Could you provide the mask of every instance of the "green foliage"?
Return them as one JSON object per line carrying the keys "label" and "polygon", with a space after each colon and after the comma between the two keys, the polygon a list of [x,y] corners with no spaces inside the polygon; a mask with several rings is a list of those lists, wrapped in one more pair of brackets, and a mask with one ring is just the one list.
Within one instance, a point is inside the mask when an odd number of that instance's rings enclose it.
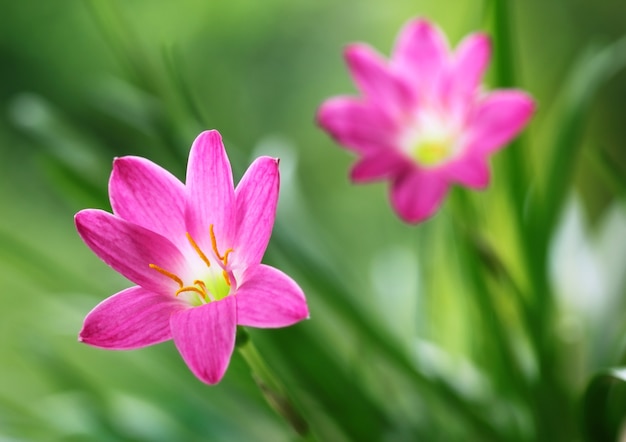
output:
{"label": "green foliage", "polygon": [[[587,309],[578,307],[571,293],[561,293],[553,269],[568,263],[554,261],[554,243],[565,225],[568,203],[580,190],[623,205],[626,184],[620,140],[626,141],[626,132],[586,137],[597,130],[587,120],[596,112],[612,112],[601,93],[615,87],[626,62],[621,6],[609,2],[461,1],[452,8],[445,2],[308,1],[140,2],[63,0],[54,2],[2,2],[0,18],[0,106],[7,121],[0,119],[0,284],[3,288],[0,322],[0,439],[46,441],[292,440],[297,436],[266,404],[241,356],[235,354],[224,381],[211,389],[196,381],[170,343],[131,352],[104,352],[75,342],[84,315],[101,300],[129,284],[92,256],[73,230],[72,214],[85,207],[109,208],[106,191],[112,158],[123,155],[143,155],[183,177],[189,145],[200,130],[216,128],[222,133],[237,179],[255,154],[281,155],[282,182],[279,215],[265,260],[291,274],[305,289],[312,319],[284,330],[250,330],[250,336],[307,420],[317,440],[531,441],[614,440],[622,429],[625,408],[622,371],[614,369],[623,351],[624,278],[595,272],[587,249],[570,258],[583,269],[569,278],[584,281],[610,276],[618,282],[601,302],[587,298]],[[491,86],[523,87],[536,97],[541,109],[527,135],[498,155],[491,189],[480,194],[457,189],[438,216],[417,228],[400,224],[387,205],[384,185],[350,187],[345,176],[350,158],[312,124],[315,109],[324,98],[351,89],[339,52],[348,41],[368,41],[386,53],[399,26],[414,15],[427,15],[456,37],[486,25],[495,40]],[[561,8],[587,27],[568,27],[562,16],[545,26],[536,25],[540,13]],[[576,180],[581,167],[598,179],[591,185]],[[608,31],[610,42],[590,45],[586,42]],[[594,232],[580,232],[580,242],[593,243]],[[617,234],[610,259],[622,245]],[[560,57],[545,65],[557,48]]]}

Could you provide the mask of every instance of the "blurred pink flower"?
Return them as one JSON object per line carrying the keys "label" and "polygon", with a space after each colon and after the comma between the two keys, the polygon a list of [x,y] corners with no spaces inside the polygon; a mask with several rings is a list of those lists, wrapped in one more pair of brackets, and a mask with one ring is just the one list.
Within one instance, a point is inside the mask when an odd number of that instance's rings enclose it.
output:
{"label": "blurred pink flower", "polygon": [[204,383],[215,384],[223,377],[234,348],[237,325],[267,328],[288,326],[308,317],[308,309],[303,292],[293,280],[279,270],[261,263],[274,223],[279,187],[278,159],[261,157],[254,161],[235,190],[230,166],[220,135],[216,130],[199,134],[191,149],[185,185],[158,165],[139,157],[122,157],[115,160],[109,186],[113,214],[97,209],[82,210],[74,217],[78,233],[88,246],[106,263],[137,285],[122,291],[103,301],[87,315],[78,339],[92,346],[110,349],[134,349],[172,339],[191,371]]}
{"label": "blurred pink flower", "polygon": [[400,33],[391,58],[388,62],[367,45],[351,44],[345,51],[346,62],[362,97],[334,97],[324,102],[318,111],[317,122],[338,142],[361,157],[352,168],[351,179],[357,183],[389,179],[391,204],[399,216],[406,222],[414,223],[422,221],[434,214],[444,198],[452,182],[477,189],[486,187],[489,181],[488,157],[511,140],[526,125],[534,110],[534,103],[526,93],[516,90],[497,90],[487,93],[481,90],[481,79],[490,59],[490,41],[485,34],[471,34],[462,41],[454,53],[450,51],[447,40],[437,27],[422,18],[408,23]]}

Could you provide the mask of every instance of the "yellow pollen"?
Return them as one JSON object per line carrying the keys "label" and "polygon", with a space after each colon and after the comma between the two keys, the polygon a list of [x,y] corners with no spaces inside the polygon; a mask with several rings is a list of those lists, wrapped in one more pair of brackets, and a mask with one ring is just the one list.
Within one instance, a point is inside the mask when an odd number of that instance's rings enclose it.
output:
{"label": "yellow pollen", "polygon": [[218,258],[226,264],[225,260],[226,260],[229,253],[232,252],[232,249],[228,249],[223,257],[218,250],[216,239],[214,232],[214,226],[212,223],[209,228],[210,232],[210,236],[213,250]]}
{"label": "yellow pollen", "polygon": [[230,248],[225,251],[223,259],[223,262],[225,266],[228,264],[228,259],[229,255],[233,250],[234,249]]}
{"label": "yellow pollen", "polygon": [[[196,252],[209,268],[211,264],[209,260],[196,243],[188,232],[187,231],[186,236],[190,244],[194,249]],[[212,241],[214,245],[214,238],[212,235]]]}
{"label": "yellow pollen", "polygon": [[[207,293],[207,289],[205,284],[204,281],[200,280],[195,280],[194,283],[194,285],[196,285],[200,286],[201,290],[206,294]],[[206,299],[206,296],[205,297]]]}
{"label": "yellow pollen", "polygon": [[222,273],[226,283],[230,288],[231,284],[230,279],[227,272],[224,270],[223,269]]}
{"label": "yellow pollen", "polygon": [[168,277],[176,282],[179,286],[181,288],[184,286],[183,281],[176,275],[166,270],[165,270],[154,264],[149,264],[149,267],[157,271],[167,277]]}
{"label": "yellow pollen", "polygon": [[181,293],[184,292],[188,292],[192,291],[198,293],[202,298],[206,300],[207,295],[204,291],[196,287],[192,286],[186,286],[188,287],[183,287],[176,291],[175,296],[177,296]]}

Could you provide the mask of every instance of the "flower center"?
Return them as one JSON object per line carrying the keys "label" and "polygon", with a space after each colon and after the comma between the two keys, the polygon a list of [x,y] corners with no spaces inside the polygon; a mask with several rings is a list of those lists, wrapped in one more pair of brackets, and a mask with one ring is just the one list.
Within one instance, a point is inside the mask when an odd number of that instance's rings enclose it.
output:
{"label": "flower center", "polygon": [[207,256],[201,249],[189,233],[185,234],[192,248],[203,262],[208,270],[204,277],[193,280],[192,284],[186,285],[179,276],[154,264],[149,264],[149,267],[175,281],[179,287],[174,296],[183,295],[190,304],[196,306],[222,299],[230,294],[231,286],[231,279],[234,280],[234,276],[228,270],[228,265],[229,255],[233,252],[232,248],[227,249],[222,256],[219,252],[213,224],[211,224],[209,230],[213,254],[218,259],[217,268],[211,265],[211,262]]}
{"label": "flower center", "polygon": [[443,163],[457,153],[458,147],[459,130],[456,124],[448,118],[436,112],[432,112],[422,111],[411,126],[402,136],[399,143],[402,150],[414,161],[419,165],[426,168],[434,167]]}
{"label": "flower center", "polygon": [[414,160],[420,164],[427,167],[434,166],[444,161],[450,154],[450,145],[444,141],[436,140],[425,140],[420,142],[413,148],[412,152]]}

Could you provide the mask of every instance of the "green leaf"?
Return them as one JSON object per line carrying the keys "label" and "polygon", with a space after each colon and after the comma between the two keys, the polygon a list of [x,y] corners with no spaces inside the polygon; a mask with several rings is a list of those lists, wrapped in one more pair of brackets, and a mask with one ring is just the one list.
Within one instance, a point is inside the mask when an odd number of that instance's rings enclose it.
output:
{"label": "green leaf", "polygon": [[[583,137],[586,120],[590,112],[593,99],[600,88],[619,71],[626,67],[626,36],[600,50],[597,45],[591,46],[571,69],[571,75],[566,81],[563,89],[561,113],[556,119],[555,123],[559,129],[553,142],[548,144],[552,146],[552,154],[549,160],[545,175],[544,186],[545,197],[542,206],[544,211],[540,219],[543,226],[550,232],[554,228],[567,194],[576,161]],[[547,233],[546,238],[551,237]]]}
{"label": "green leaf", "polygon": [[583,399],[584,426],[586,440],[592,442],[616,442],[623,430],[622,428],[626,417],[626,368],[614,368],[594,376],[588,386]]}

